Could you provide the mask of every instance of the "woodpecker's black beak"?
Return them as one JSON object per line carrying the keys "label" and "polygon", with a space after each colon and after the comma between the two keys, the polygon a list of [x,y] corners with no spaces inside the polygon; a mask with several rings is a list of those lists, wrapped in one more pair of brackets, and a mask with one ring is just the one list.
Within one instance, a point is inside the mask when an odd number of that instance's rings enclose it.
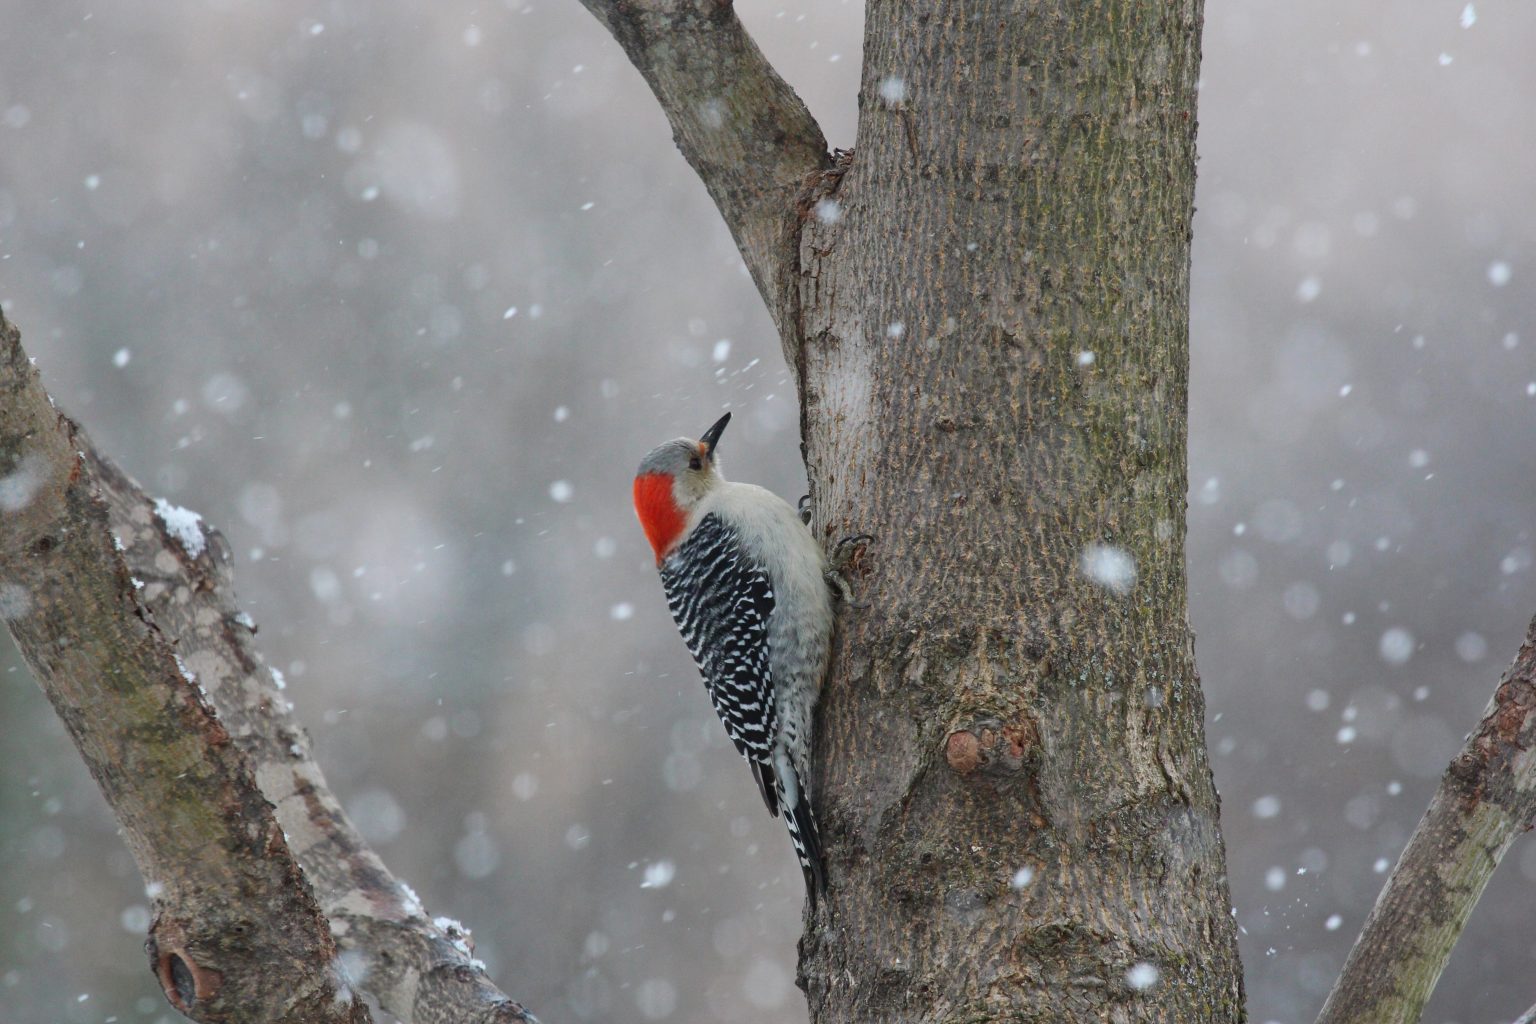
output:
{"label": "woodpecker's black beak", "polygon": [[731,413],[727,412],[706,431],[700,439],[699,444],[710,461],[714,460],[716,446],[720,437],[731,418]]}

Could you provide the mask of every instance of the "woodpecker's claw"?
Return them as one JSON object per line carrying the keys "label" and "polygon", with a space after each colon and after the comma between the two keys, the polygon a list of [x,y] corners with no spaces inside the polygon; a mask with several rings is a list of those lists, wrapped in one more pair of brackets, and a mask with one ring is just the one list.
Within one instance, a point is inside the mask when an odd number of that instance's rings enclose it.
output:
{"label": "woodpecker's claw", "polygon": [[809,526],[812,518],[811,501],[810,495],[806,494],[801,497],[797,504],[797,509],[799,516],[804,524]]}
{"label": "woodpecker's claw", "polygon": [[874,536],[869,534],[857,534],[841,538],[834,547],[831,560],[834,569],[839,571],[849,563],[859,550],[874,542]]}
{"label": "woodpecker's claw", "polygon": [[851,586],[842,572],[863,548],[874,541],[874,536],[867,534],[859,534],[841,538],[834,547],[825,576],[828,583],[848,606],[855,609],[868,608],[869,604],[856,601]]}

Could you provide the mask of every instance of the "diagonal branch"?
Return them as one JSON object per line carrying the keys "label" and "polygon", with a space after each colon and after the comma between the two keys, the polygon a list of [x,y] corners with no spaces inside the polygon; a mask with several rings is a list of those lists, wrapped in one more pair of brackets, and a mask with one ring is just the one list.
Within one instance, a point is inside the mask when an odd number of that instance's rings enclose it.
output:
{"label": "diagonal branch", "polygon": [[614,37],[653,90],[672,127],[675,142],[716,203],[779,330],[790,367],[798,366],[794,292],[799,226],[804,213],[796,208],[800,195],[814,175],[832,169],[823,134],[803,102],[776,73],[740,23],[729,0],[581,0]]}
{"label": "diagonal branch", "polygon": [[1536,810],[1536,622],[1533,618],[1519,653],[1502,677],[1483,718],[1449,766],[1427,810],[1377,900],[1320,1015],[1318,1024],[1381,1024],[1417,1021],[1490,876],[1516,837],[1531,827]]}
{"label": "diagonal branch", "polygon": [[324,917],[247,763],[168,634],[145,605],[138,580],[115,545],[85,442],[73,423],[54,409],[20,343],[19,333],[0,316],[0,613],[116,815],[155,907],[148,945],[151,966],[172,1006],[198,1021],[364,1022],[367,1008],[351,994],[335,966],[336,948]]}
{"label": "diagonal branch", "polygon": [[[294,718],[279,675],[267,666],[253,644],[255,624],[235,605],[230,554],[223,537],[190,513],[152,500],[52,407],[12,328],[0,319],[7,349],[0,370],[0,426],[10,427],[5,417],[23,399],[47,411],[68,433],[67,443],[0,462],[0,509],[14,493],[15,472],[79,474],[82,501],[97,512],[88,530],[72,531],[70,543],[93,545],[74,568],[61,560],[58,548],[11,557],[13,519],[0,517],[0,611],[19,568],[29,573],[23,584],[36,601],[38,579],[54,587],[50,644],[73,649],[87,628],[129,629],[140,615],[169,653],[164,656],[196,678],[212,722],[228,752],[261,789],[252,796],[277,826],[309,886],[329,924],[327,964],[335,955],[332,934],[351,981],[406,1024],[446,1021],[503,1024],[534,1019],[490,982],[462,927],[446,919],[430,919],[413,891],[391,874],[351,825],[311,755],[308,737]],[[92,702],[77,702],[65,707],[55,701],[70,728],[132,748],[123,721]],[[86,606],[79,580],[116,564],[134,600]],[[46,690],[56,669],[48,649],[20,645]],[[144,841],[152,855],[179,866],[185,858],[169,837],[154,833]],[[115,780],[134,799],[155,796],[131,778]],[[0,432],[0,460],[6,459],[12,428]],[[139,834],[113,803],[133,846]],[[271,974],[286,989],[295,988],[297,975]],[[193,793],[193,812],[217,793]],[[148,828],[157,826],[156,804],[150,799]],[[265,928],[258,913],[246,913]]]}

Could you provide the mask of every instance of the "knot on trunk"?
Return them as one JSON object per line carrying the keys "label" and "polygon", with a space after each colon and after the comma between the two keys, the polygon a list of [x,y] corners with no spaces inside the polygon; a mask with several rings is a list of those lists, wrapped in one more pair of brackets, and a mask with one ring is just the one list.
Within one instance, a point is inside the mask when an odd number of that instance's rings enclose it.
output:
{"label": "knot on trunk", "polygon": [[193,954],[187,950],[185,929],[177,922],[162,919],[156,923],[146,944],[157,978],[167,999],[173,1007],[185,1015],[192,1016],[194,1007],[214,997],[221,987],[222,975],[217,971],[201,966]]}
{"label": "knot on trunk", "polygon": [[963,776],[978,772],[996,775],[1009,775],[1019,772],[1030,758],[1038,745],[1038,731],[1032,719],[1025,713],[1021,713],[1007,723],[997,719],[981,719],[958,725],[949,732],[945,746],[946,761],[953,771]]}

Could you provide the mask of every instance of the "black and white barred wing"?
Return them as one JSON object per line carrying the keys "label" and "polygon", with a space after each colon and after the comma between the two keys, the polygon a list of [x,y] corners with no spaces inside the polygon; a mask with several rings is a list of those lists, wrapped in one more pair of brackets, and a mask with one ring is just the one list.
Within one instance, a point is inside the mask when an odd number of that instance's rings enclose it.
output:
{"label": "black and white barred wing", "polygon": [[697,664],[718,715],[737,750],[748,760],[771,814],[779,812],[772,760],[778,721],[769,656],[768,619],[774,607],[774,593],[766,570],[747,556],[736,534],[712,513],[701,520],[686,540],[662,563],[661,574],[669,608],[687,646]]}

